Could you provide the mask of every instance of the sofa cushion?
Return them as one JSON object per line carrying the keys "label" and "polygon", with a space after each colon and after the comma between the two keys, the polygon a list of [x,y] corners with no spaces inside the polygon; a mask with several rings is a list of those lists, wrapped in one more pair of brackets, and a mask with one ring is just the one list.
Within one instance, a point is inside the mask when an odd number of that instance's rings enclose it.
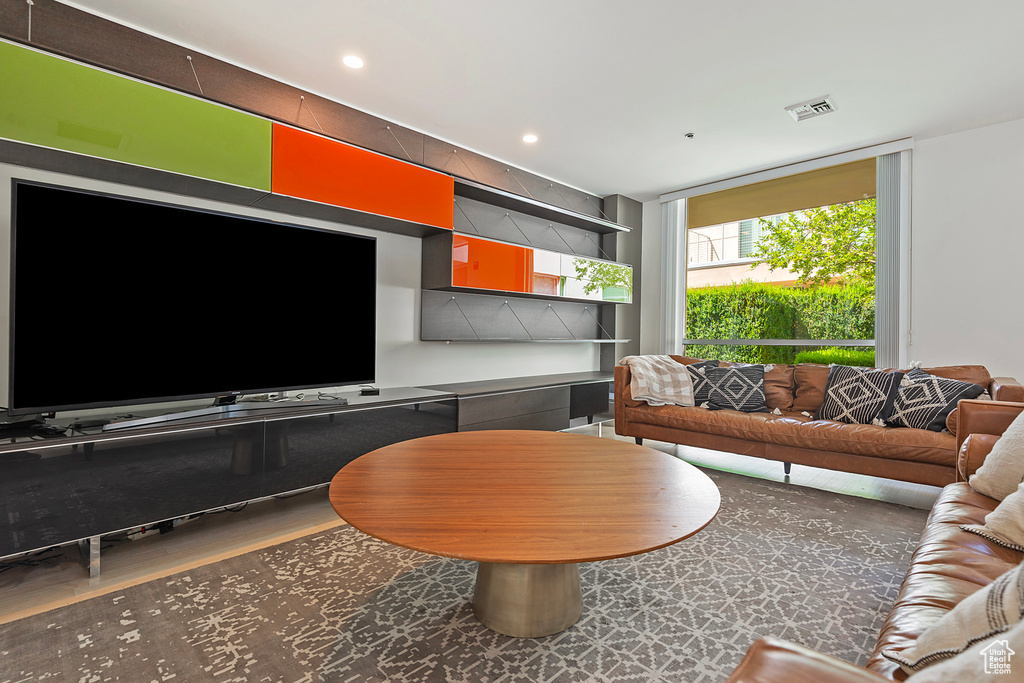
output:
{"label": "sofa cushion", "polygon": [[712,410],[730,409],[745,412],[770,412],[765,404],[764,381],[764,365],[739,365],[730,367],[705,367],[698,371],[706,377],[709,387],[708,400],[705,406]]}
{"label": "sofa cushion", "polygon": [[952,658],[978,642],[1007,631],[1020,622],[1024,613],[1024,565],[1018,565],[1009,569],[991,583],[966,597],[938,620],[926,627],[914,644],[901,650],[883,650],[881,654],[888,659],[896,662],[907,672],[919,671],[934,663]]}
{"label": "sofa cushion", "polygon": [[703,361],[705,360],[686,356],[670,354],[670,357],[674,360],[682,364],[687,365],[695,363],[705,362]]}
{"label": "sofa cushion", "polygon": [[[958,432],[958,421],[959,405],[950,412],[946,419],[946,429],[955,436]],[[989,392],[986,390],[974,400],[984,400],[988,401],[993,400]]]}
{"label": "sofa cushion", "polygon": [[996,442],[980,468],[969,479],[970,485],[977,491],[998,500],[1002,500],[1015,491],[1024,479],[1024,411],[1012,421]]}
{"label": "sofa cushion", "polygon": [[922,370],[914,369],[905,374],[898,391],[891,414],[885,422],[891,426],[924,429],[941,432],[946,426],[946,419],[961,399],[974,399],[984,392],[984,388],[980,385],[930,374]]}
{"label": "sofa cushion", "polygon": [[622,400],[624,405],[629,408],[640,407],[638,406],[646,405],[645,402],[636,400],[632,398],[630,387],[626,383],[622,396]]}
{"label": "sofa cushion", "polygon": [[816,415],[817,419],[833,420],[850,424],[871,424],[876,420],[884,420],[889,416],[903,377],[903,372],[887,372],[880,369],[833,365],[830,370],[824,400]]}
{"label": "sofa cushion", "polygon": [[769,409],[778,409],[784,411],[792,411],[795,397],[795,365],[779,364],[764,372],[764,382],[765,404]]}
{"label": "sofa cushion", "polygon": [[955,468],[956,454],[956,439],[952,435],[921,430],[870,425],[855,425],[826,420],[814,420],[800,415],[799,419],[792,418],[789,413],[772,422],[770,428],[764,430],[760,438],[776,445],[874,457],[926,462]]}
{"label": "sofa cushion", "polygon": [[654,407],[643,404],[629,409],[625,417],[632,422],[798,448],[875,457],[923,462],[951,467],[955,466],[955,439],[952,435],[921,430],[889,428],[871,425],[850,425],[829,421],[816,421],[799,413],[784,410],[779,413],[745,413],[729,410],[710,411],[705,409],[673,406]]}
{"label": "sofa cushion", "polygon": [[824,399],[824,393],[827,385],[830,369],[828,365],[810,364],[801,363],[794,367],[794,400],[790,410],[797,412],[806,412],[812,415],[816,413],[821,406]]}
{"label": "sofa cushion", "polygon": [[958,365],[954,366],[941,366],[921,369],[926,373],[940,377],[957,380],[980,385],[987,390],[992,380],[992,378],[985,366],[979,365]]}
{"label": "sofa cushion", "polygon": [[643,404],[634,408],[628,408],[627,420],[633,422],[720,436],[725,436],[758,442],[763,441],[769,430],[765,429],[766,424],[784,419],[808,421],[810,419],[799,414],[747,413],[730,410],[713,411],[697,407],[688,407],[668,406],[654,407]]}
{"label": "sofa cushion", "polygon": [[956,452],[956,439],[950,434],[911,429],[885,427],[873,425],[849,425],[832,421],[814,420],[800,413],[780,410],[780,414],[766,413],[745,413],[729,410],[711,411],[696,407],[663,406],[657,407],[642,404],[628,408],[624,419],[633,422],[799,448],[874,457],[925,462],[955,468]]}
{"label": "sofa cushion", "polygon": [[960,525],[963,530],[979,535],[1002,546],[1024,552],[1024,482],[1022,482],[1014,493],[1009,495],[990,513],[986,517],[983,525],[973,524]]}
{"label": "sofa cushion", "polygon": [[981,524],[988,513],[995,509],[997,501],[976,492],[964,481],[944,487],[932,509],[907,573],[899,590],[893,609],[881,629],[875,649],[866,667],[892,679],[899,666],[881,656],[881,650],[901,651],[908,648],[929,625],[937,621],[967,596],[978,591],[1024,559],[1024,553],[1004,548],[962,530],[960,524]]}

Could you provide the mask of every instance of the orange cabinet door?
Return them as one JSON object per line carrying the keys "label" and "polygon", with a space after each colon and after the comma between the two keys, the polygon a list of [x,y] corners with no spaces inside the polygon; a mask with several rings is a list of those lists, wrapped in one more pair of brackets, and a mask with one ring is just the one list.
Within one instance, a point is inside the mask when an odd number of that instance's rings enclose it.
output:
{"label": "orange cabinet door", "polygon": [[501,291],[529,293],[534,291],[533,249],[456,234],[453,238],[452,286]]}
{"label": "orange cabinet door", "polygon": [[447,229],[453,229],[454,181],[450,176],[310,133],[275,123],[273,127],[272,171],[272,192]]}

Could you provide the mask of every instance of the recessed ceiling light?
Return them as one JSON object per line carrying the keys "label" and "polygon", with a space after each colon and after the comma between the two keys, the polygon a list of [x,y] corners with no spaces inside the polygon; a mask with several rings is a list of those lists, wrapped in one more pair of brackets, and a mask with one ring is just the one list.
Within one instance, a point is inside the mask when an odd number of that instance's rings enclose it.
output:
{"label": "recessed ceiling light", "polygon": [[531,134],[527,134],[523,136],[522,140],[527,143],[535,143],[538,139],[537,135]]}
{"label": "recessed ceiling light", "polygon": [[362,68],[364,64],[363,60],[357,56],[353,55],[347,55],[342,60],[345,65],[351,68]]}

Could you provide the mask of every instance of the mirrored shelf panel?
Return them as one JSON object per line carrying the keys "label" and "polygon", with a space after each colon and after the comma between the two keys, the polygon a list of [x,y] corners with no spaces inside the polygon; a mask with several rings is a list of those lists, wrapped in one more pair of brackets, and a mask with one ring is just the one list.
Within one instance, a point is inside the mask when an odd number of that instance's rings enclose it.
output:
{"label": "mirrored shelf panel", "polygon": [[632,266],[603,260],[561,253],[460,234],[443,234],[425,239],[423,247],[422,287],[427,289],[523,295],[545,299],[601,303],[630,303],[632,295]]}

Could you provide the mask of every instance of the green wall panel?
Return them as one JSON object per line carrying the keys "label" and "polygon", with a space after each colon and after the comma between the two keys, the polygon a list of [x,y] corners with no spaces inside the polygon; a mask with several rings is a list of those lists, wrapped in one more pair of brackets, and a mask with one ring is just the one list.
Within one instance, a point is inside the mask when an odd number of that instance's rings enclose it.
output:
{"label": "green wall panel", "polygon": [[269,121],[186,96],[6,43],[0,42],[0,137],[270,191],[272,126]]}

